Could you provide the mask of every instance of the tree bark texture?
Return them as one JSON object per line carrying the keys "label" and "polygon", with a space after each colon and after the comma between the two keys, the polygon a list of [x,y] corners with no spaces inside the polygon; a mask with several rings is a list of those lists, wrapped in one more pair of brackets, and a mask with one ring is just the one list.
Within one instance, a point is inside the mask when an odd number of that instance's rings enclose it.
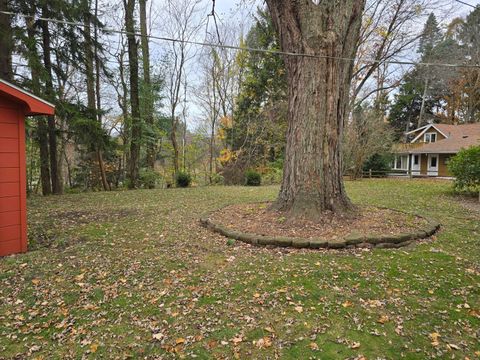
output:
{"label": "tree bark texture", "polygon": [[[57,134],[55,120],[55,116],[47,116],[48,135],[49,143],[50,171],[52,186],[52,194],[63,194],[63,182],[61,178],[61,174],[58,170],[58,159],[57,155],[58,151],[57,146]],[[46,94],[49,100],[52,101],[54,97],[54,92],[52,76],[51,49],[51,41],[49,27],[49,23],[45,21],[40,21],[40,25],[42,30],[43,54],[44,65],[46,74],[45,79],[45,84]],[[50,15],[46,3],[42,8],[42,16],[46,18],[50,18]]]}
{"label": "tree bark texture", "polygon": [[[90,111],[90,115],[93,120],[101,122],[101,118],[99,115],[99,108],[96,106],[100,103],[99,90],[99,83],[98,79],[99,73],[98,58],[96,50],[93,52],[93,46],[97,47],[96,38],[95,41],[95,45],[93,45],[91,34],[91,14],[88,5],[84,14],[84,27],[85,49],[85,66],[87,90],[87,105]],[[109,189],[109,185],[107,181],[103,159],[102,150],[99,145],[95,145],[95,151],[99,169],[100,177],[103,189],[107,192]],[[94,75],[94,59],[95,57],[96,73]]]}
{"label": "tree bark texture", "polygon": [[323,211],[328,210],[339,213],[347,213],[352,207],[343,186],[341,145],[349,98],[349,92],[353,68],[353,60],[344,60],[339,58],[354,59],[356,53],[363,9],[366,0],[351,0],[345,1],[323,0],[316,6],[312,0],[266,0],[278,33],[282,50],[286,52],[309,54],[313,57],[285,55],[289,96],[287,141],[282,186],[275,206],[279,209],[287,211],[290,217],[306,217],[312,219],[318,219]]}
{"label": "tree bark texture", "polygon": [[[10,15],[0,13],[0,74],[0,78],[10,81],[14,80],[13,79],[12,70],[12,59],[13,43],[11,23],[10,19]],[[0,0],[0,11],[9,11],[8,4],[8,0]]]}
{"label": "tree bark texture", "polygon": [[[40,178],[43,196],[52,194],[49,160],[48,137],[48,131],[45,117],[41,116],[36,120],[37,124],[37,140],[39,145],[40,163]],[[32,84],[33,94],[40,95],[40,79],[41,65],[39,56],[37,51],[36,30],[36,24],[34,20],[29,19],[27,22],[27,31],[28,43],[27,41],[28,64],[31,72]]]}
{"label": "tree bark texture", "polygon": [[125,10],[125,21],[127,34],[128,46],[129,69],[130,75],[130,92],[131,114],[131,132],[130,155],[128,167],[129,188],[138,188],[139,172],[139,165],[141,133],[141,120],[140,115],[139,92],[138,56],[138,46],[134,35],[135,29],[134,13],[135,7],[135,0],[124,0]]}
{"label": "tree bark texture", "polygon": [[154,125],[153,106],[153,96],[150,72],[150,66],[149,43],[147,29],[146,4],[147,0],[139,0],[140,16],[141,44],[143,68],[143,73],[145,92],[144,102],[145,120],[151,130],[150,135],[147,139],[146,160],[148,167],[153,170],[154,168],[156,156],[155,149],[155,135],[153,132]]}

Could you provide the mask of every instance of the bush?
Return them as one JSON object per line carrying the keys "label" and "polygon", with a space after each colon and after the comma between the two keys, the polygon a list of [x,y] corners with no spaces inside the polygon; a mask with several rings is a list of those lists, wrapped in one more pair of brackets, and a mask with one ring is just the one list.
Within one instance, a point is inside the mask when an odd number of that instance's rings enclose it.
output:
{"label": "bush", "polygon": [[261,174],[253,170],[248,170],[245,174],[245,185],[248,186],[257,186],[261,185]]}
{"label": "bush", "polygon": [[175,178],[177,188],[178,187],[180,187],[185,188],[189,186],[192,180],[191,175],[185,172],[180,172],[182,171],[178,172]]}
{"label": "bush", "polygon": [[224,183],[224,178],[221,174],[215,173],[212,176],[212,185],[223,185]]}
{"label": "bush", "polygon": [[391,170],[391,163],[392,159],[390,154],[380,154],[376,153],[371,156],[367,159],[363,165],[363,171],[367,171],[372,170],[373,173],[378,172],[381,174],[385,173],[385,177],[387,172]]}
{"label": "bush", "polygon": [[449,160],[448,165],[449,170],[455,178],[454,186],[455,190],[460,191],[464,190],[472,192],[480,191],[480,146],[474,146],[462,150]]}
{"label": "bush", "polygon": [[141,168],[139,174],[139,182],[142,187],[150,189],[156,188],[155,187],[157,183],[160,178],[160,174],[153,170],[149,168]]}

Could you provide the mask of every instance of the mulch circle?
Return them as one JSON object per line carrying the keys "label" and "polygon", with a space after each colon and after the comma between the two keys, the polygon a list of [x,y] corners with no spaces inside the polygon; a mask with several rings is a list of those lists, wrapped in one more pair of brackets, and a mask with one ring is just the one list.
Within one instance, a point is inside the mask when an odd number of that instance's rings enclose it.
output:
{"label": "mulch circle", "polygon": [[441,227],[438,222],[419,215],[406,213],[398,210],[368,206],[358,206],[354,215],[346,216],[339,216],[330,212],[326,212],[316,221],[303,219],[287,220],[283,212],[270,209],[270,203],[255,203],[253,204],[240,204],[227,206],[201,218],[200,222],[204,226],[227,237],[255,245],[319,249],[368,248],[372,247],[385,248],[397,248],[405,246],[416,240],[431,236]]}

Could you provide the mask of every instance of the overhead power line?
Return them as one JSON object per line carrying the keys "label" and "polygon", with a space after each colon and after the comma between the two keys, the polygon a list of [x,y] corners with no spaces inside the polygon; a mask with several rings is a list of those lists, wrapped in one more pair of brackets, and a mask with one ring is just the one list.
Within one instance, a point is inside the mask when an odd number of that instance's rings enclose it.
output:
{"label": "overhead power line", "polygon": [[[205,42],[172,38],[163,36],[150,35],[146,35],[147,38],[166,42],[179,43],[212,48],[221,48],[225,49],[279,55],[297,57],[302,57],[322,59],[331,59],[354,62],[356,59],[352,58],[340,57],[325,55],[288,52],[277,50],[264,49],[223,44],[217,44]],[[366,60],[362,63],[392,64],[397,65],[413,65],[438,67],[461,68],[480,68],[480,64],[461,64],[420,62],[397,60]],[[13,16],[19,16],[28,19],[28,18],[43,21],[80,27],[84,27],[83,23],[74,22],[65,20],[41,17],[36,17],[19,13],[4,11],[0,11],[0,13]],[[132,35],[140,37],[143,36],[140,33],[114,29],[112,28],[102,28],[101,31],[107,34],[115,34]]]}
{"label": "overhead power line", "polygon": [[473,5],[468,3],[461,0],[453,0],[459,3],[470,7],[475,9],[477,7]]}

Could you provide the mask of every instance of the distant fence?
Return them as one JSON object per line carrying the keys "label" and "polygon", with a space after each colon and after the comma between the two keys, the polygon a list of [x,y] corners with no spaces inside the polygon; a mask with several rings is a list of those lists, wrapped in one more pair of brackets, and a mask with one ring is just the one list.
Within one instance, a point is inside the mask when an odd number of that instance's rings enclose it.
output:
{"label": "distant fence", "polygon": [[347,172],[343,175],[351,179],[372,178],[398,177],[411,177],[416,176],[420,177],[421,176],[418,170],[417,171],[407,170],[399,170],[395,169],[389,170],[374,170],[370,169],[370,170],[361,172],[357,175],[351,172]]}

